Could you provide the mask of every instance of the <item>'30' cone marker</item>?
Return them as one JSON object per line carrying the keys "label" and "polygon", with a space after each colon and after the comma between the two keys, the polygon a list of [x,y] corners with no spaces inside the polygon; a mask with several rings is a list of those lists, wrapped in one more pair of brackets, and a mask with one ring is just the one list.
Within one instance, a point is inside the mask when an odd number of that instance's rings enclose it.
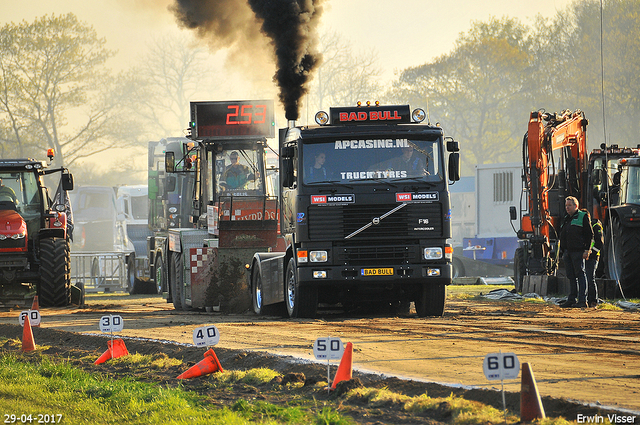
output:
{"label": "'30' cone marker", "polygon": [[108,349],[96,360],[94,364],[97,365],[101,364],[112,358],[118,358],[129,354],[129,353],[123,340],[118,338],[119,339],[109,340],[107,341]]}

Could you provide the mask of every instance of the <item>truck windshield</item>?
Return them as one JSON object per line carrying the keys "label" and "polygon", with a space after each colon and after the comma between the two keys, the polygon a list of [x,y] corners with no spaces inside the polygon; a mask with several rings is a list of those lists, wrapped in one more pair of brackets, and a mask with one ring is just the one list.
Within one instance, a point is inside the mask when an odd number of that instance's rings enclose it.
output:
{"label": "truck windshield", "polygon": [[319,184],[326,182],[356,184],[362,184],[377,181],[391,182],[406,180],[437,182],[443,180],[442,169],[442,154],[437,140],[431,141],[401,138],[387,139],[370,139],[362,140],[346,138],[339,140],[334,140],[317,143],[310,143],[302,145],[303,171],[303,182],[308,185]]}
{"label": "truck windshield", "polygon": [[215,177],[217,190],[216,193],[223,196],[255,196],[264,194],[262,182],[260,166],[260,160],[258,151],[241,149],[224,150],[216,155],[215,164]]}

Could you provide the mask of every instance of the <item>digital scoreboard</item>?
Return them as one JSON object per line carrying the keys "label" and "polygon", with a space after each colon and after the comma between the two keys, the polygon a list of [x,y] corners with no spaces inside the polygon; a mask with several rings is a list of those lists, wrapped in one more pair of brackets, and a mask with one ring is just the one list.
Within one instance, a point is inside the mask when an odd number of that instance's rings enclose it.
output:
{"label": "digital scoreboard", "polygon": [[273,100],[248,100],[246,101],[222,101],[190,102],[190,109],[191,117],[190,126],[192,139],[237,138],[249,136],[268,137],[275,137],[274,104]]}

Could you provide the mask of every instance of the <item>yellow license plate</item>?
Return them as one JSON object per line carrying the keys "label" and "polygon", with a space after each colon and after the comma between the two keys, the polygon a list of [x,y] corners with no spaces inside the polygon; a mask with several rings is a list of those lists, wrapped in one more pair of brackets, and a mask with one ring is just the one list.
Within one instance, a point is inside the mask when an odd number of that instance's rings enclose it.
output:
{"label": "yellow license plate", "polygon": [[392,268],[368,268],[364,269],[361,269],[361,275],[364,276],[389,276],[394,274],[394,269]]}

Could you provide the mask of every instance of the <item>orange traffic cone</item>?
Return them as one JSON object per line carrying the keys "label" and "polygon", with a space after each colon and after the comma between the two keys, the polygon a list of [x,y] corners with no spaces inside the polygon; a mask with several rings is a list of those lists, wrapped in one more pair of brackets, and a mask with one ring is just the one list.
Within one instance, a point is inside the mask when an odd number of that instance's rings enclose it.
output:
{"label": "orange traffic cone", "polygon": [[522,363],[521,386],[521,401],[520,405],[521,419],[522,422],[529,422],[535,419],[541,419],[546,417],[532,369],[528,363]]}
{"label": "orange traffic cone", "polygon": [[27,316],[25,319],[23,328],[22,347],[22,351],[26,352],[27,351],[35,351],[36,347],[31,326],[29,317]]}
{"label": "orange traffic cone", "polygon": [[218,371],[223,372],[222,367],[213,349],[209,349],[204,355],[204,359],[177,377],[177,379],[188,379],[205,375]]}
{"label": "orange traffic cone", "polygon": [[108,348],[93,364],[97,365],[101,364],[112,358],[118,358],[129,354],[129,353],[123,340],[118,338],[118,339],[111,340],[107,341]]}
{"label": "orange traffic cone", "polygon": [[[39,305],[38,296],[36,295],[35,294],[32,305],[31,310],[38,310],[39,312]],[[34,327],[38,327],[40,326],[39,322],[37,325],[33,325]]]}
{"label": "orange traffic cone", "polygon": [[334,379],[331,388],[333,390],[335,390],[338,383],[342,381],[349,380],[352,378],[352,359],[353,347],[351,342],[348,342],[345,347],[344,352]]}

